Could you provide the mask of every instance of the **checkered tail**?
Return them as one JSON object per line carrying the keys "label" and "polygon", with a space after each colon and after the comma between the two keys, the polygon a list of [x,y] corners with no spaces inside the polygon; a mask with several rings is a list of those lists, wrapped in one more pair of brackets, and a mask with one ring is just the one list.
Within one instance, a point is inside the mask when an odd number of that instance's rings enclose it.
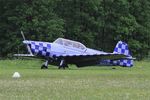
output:
{"label": "checkered tail", "polygon": [[[127,43],[120,41],[119,41],[116,46],[113,53],[122,54],[126,55],[127,57],[131,57],[132,59],[132,57],[129,50],[128,45]],[[118,65],[126,67],[132,67],[133,65],[133,60],[131,59],[119,59],[121,60],[117,60],[113,61],[114,66],[115,65]]]}

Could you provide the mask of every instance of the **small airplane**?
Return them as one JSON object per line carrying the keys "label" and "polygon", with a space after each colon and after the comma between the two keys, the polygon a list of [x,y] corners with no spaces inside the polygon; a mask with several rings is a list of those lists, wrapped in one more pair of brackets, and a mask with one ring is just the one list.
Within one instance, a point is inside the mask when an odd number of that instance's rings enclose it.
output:
{"label": "small airplane", "polygon": [[133,65],[133,60],[136,59],[132,57],[129,50],[128,46],[125,42],[119,41],[116,46],[113,52],[114,53],[110,53],[88,48],[86,46],[79,42],[67,39],[61,38],[56,39],[54,42],[48,42],[36,41],[26,40],[24,35],[22,31],[21,32],[22,35],[24,40],[23,43],[26,44],[29,54],[14,54],[14,56],[34,57],[41,57],[45,59],[46,60],[44,64],[41,67],[41,69],[47,69],[49,64],[58,66],[59,70],[61,68],[66,69],[64,68],[68,67],[68,64],[74,64],[78,67],[90,66],[99,65],[110,65],[128,67],[132,67]]}

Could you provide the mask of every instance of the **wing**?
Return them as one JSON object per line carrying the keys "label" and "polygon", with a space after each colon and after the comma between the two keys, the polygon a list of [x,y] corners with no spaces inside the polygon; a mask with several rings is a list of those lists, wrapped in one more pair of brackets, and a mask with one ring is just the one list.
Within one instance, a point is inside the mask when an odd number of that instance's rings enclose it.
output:
{"label": "wing", "polygon": [[34,57],[34,55],[30,54],[14,54],[14,56],[19,57]]}
{"label": "wing", "polygon": [[58,58],[56,59],[60,59],[64,58],[68,64],[76,64],[78,67],[87,66],[95,65],[100,63],[100,60],[104,60],[108,59],[112,60],[116,60],[124,58],[126,58],[126,56],[122,54],[107,53],[102,53],[100,54],[90,54],[92,55],[88,54],[82,54],[84,55],[79,54],[73,55],[75,54],[68,54],[58,55],[54,55],[54,57]]}

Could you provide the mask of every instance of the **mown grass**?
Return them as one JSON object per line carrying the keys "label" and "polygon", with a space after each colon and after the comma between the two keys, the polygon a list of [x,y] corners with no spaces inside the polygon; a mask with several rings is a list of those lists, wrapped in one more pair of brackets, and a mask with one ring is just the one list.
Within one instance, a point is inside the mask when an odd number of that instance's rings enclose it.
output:
{"label": "mown grass", "polygon": [[[112,69],[112,67],[101,67],[95,66],[97,67],[76,68],[75,66],[71,66],[70,69],[62,70],[58,70],[57,67],[53,66],[49,66],[49,70],[41,70],[40,67],[42,62],[37,60],[1,60],[0,63],[0,100],[150,100],[150,62],[146,61],[136,62],[134,67],[130,68],[128,68],[116,67],[116,69]],[[21,78],[17,79],[12,78],[13,73],[17,71],[21,74]]]}

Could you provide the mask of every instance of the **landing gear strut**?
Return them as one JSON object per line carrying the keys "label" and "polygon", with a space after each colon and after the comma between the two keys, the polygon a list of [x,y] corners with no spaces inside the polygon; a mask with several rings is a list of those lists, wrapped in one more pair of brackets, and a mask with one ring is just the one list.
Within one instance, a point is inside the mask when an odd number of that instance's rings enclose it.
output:
{"label": "landing gear strut", "polygon": [[48,60],[46,60],[46,61],[41,67],[41,69],[48,69]]}
{"label": "landing gear strut", "polygon": [[59,69],[64,68],[62,69],[68,68],[68,66],[64,59],[63,58],[60,62],[60,64],[58,68]]}

